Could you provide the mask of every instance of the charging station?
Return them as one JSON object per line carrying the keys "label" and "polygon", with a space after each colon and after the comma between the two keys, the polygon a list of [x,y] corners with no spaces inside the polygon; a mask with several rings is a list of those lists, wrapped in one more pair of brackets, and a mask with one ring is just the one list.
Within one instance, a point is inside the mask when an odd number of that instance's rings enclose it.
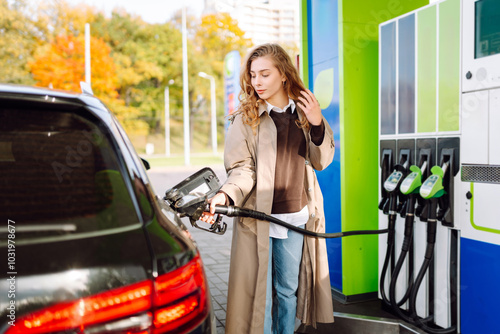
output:
{"label": "charging station", "polygon": [[[496,319],[497,302],[500,298],[498,279],[500,275],[500,207],[497,202],[500,197],[500,81],[500,2],[496,0],[445,0],[421,8],[383,23],[379,27],[380,40],[379,49],[379,228],[391,228],[390,224],[394,224],[393,241],[389,240],[391,234],[379,236],[379,298],[383,300],[383,307],[430,333],[498,333],[498,323]],[[394,187],[387,186],[387,180],[404,183],[405,176],[411,181],[418,177],[422,179],[417,201],[410,202],[410,194],[404,192],[401,183]],[[411,239],[405,239],[408,205],[415,206]],[[408,257],[396,264],[403,246],[408,243]]]}

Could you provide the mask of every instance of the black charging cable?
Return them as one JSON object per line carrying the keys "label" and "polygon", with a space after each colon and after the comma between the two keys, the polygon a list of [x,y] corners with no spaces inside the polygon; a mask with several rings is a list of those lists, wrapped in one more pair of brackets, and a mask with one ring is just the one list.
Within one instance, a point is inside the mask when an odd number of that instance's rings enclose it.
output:
{"label": "black charging cable", "polygon": [[[388,229],[376,230],[365,230],[349,231],[333,233],[320,233],[311,231],[292,225],[274,217],[258,211],[232,206],[225,206],[217,205],[215,208],[215,213],[224,215],[230,217],[245,217],[254,218],[260,220],[272,222],[309,237],[322,238],[337,238],[358,235],[382,234],[388,232]],[[207,205],[205,211],[209,212],[211,206]]]}

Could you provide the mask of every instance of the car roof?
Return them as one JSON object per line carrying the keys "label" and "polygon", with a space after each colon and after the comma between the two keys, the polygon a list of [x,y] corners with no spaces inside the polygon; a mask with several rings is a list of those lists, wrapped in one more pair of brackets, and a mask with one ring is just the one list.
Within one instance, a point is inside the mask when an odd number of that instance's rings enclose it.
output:
{"label": "car roof", "polygon": [[73,98],[78,96],[79,94],[72,92],[39,87],[29,86],[14,84],[6,84],[2,83],[0,86],[0,92],[21,94],[32,95],[51,95],[59,97]]}
{"label": "car roof", "polygon": [[7,99],[21,101],[52,104],[69,104],[84,107],[92,112],[96,116],[109,125],[111,113],[101,101],[94,96],[87,93],[77,93],[68,91],[22,85],[14,84],[8,84],[0,83],[0,99]]}

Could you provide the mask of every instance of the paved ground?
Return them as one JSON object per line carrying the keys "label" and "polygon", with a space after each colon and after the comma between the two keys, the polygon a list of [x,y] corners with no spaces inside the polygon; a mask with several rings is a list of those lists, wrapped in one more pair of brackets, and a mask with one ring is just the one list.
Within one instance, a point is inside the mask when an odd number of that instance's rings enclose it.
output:
{"label": "paved ground", "polygon": [[[226,233],[223,235],[218,235],[200,230],[191,226],[188,219],[183,218],[183,222],[187,226],[197,243],[200,251],[205,268],[212,296],[212,301],[217,321],[217,333],[224,333],[227,304],[227,284],[229,272],[229,262],[232,232],[232,218],[224,218],[228,226]],[[148,175],[155,191],[158,196],[163,196],[166,190],[170,188],[202,168],[198,166],[194,167],[183,167],[154,168],[148,171]],[[225,181],[225,171],[222,165],[210,166],[218,176],[221,183]]]}

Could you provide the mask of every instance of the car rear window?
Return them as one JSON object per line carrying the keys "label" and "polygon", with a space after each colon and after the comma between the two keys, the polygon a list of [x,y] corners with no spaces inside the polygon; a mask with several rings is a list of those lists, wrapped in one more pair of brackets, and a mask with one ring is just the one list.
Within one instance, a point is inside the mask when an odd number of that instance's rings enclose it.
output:
{"label": "car rear window", "polygon": [[91,114],[87,111],[88,119],[82,111],[66,112],[47,110],[15,108],[6,109],[0,107],[0,199],[2,215],[7,215],[7,219],[15,221],[17,238],[46,235],[91,232],[138,223],[138,218],[129,192],[119,166],[119,160],[106,128],[101,129],[91,119]]}

